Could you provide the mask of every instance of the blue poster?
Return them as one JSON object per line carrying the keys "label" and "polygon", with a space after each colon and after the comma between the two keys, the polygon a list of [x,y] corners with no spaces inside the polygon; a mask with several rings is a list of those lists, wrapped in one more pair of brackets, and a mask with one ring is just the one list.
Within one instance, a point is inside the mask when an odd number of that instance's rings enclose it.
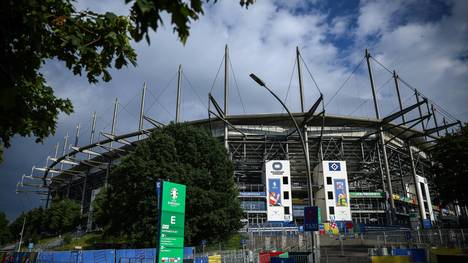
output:
{"label": "blue poster", "polygon": [[344,179],[334,179],[335,198],[336,202],[336,207],[348,207],[348,199],[346,185],[346,180]]}
{"label": "blue poster", "polygon": [[268,202],[269,206],[282,206],[281,201],[281,184],[280,179],[268,179],[269,192],[268,193]]}
{"label": "blue poster", "polygon": [[426,229],[430,229],[432,227],[432,223],[430,219],[423,219],[423,228]]}
{"label": "blue poster", "polygon": [[313,206],[309,207],[304,207],[304,231],[318,231],[319,229],[319,219],[320,215],[319,212],[319,208],[316,206]]}

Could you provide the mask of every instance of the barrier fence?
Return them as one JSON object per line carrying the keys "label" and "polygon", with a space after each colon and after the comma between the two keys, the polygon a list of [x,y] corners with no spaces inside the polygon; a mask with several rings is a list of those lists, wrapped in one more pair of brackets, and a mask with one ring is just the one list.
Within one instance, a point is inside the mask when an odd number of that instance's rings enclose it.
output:
{"label": "barrier fence", "polygon": [[[335,234],[320,234],[321,246],[359,245],[373,247],[383,247],[389,245],[398,245],[416,247],[428,247],[464,248],[468,246],[468,229],[430,229],[426,230],[413,230],[373,231],[357,233]],[[312,251],[312,236],[310,232],[287,231],[266,231],[264,232],[258,232],[242,233],[241,238],[244,242],[245,248],[252,250],[262,250],[266,251],[273,250],[296,251]]]}
{"label": "barrier fence", "polygon": [[[415,258],[416,253],[423,253],[419,249],[430,249],[434,248],[461,251],[468,247],[467,229],[434,229],[430,230],[410,231],[391,231],[358,233],[343,235],[320,235],[320,249],[316,251],[322,262],[338,262],[345,257],[353,257],[356,262],[368,262],[370,256],[400,256],[405,253]],[[278,231],[256,233],[242,233],[239,246],[243,249],[231,250],[222,250],[200,253],[201,249],[196,253],[194,247],[186,247],[184,253],[184,262],[204,262],[245,263],[280,262],[275,259],[284,252],[291,261],[283,257],[281,262],[310,262],[312,247],[312,236],[310,232]],[[155,263],[156,248],[147,248],[145,249],[112,249],[90,250],[59,251],[19,252],[0,252],[0,263],[28,262],[33,263],[81,263],[85,262],[104,263]]]}
{"label": "barrier fence", "polygon": [[[468,262],[467,250],[456,248],[374,248],[360,251],[347,248],[343,256],[338,250],[327,250],[330,248],[322,248],[322,254],[320,262],[326,263],[343,262],[363,263],[376,262],[409,262],[413,263],[464,262]],[[105,250],[71,251],[60,251],[0,253],[0,263],[6,263],[92,263],[151,263],[155,262],[155,249],[134,249],[116,250],[109,249]],[[239,250],[231,250],[227,251],[219,251],[207,253],[203,255],[194,255],[190,258],[185,258],[183,262],[188,263],[282,263],[301,263],[312,262],[312,256],[310,252],[259,251]],[[396,259],[406,261],[395,261]]]}
{"label": "barrier fence", "polygon": [[376,240],[377,244],[384,246],[395,244],[400,244],[412,246],[426,246],[435,247],[458,248],[463,248],[468,247],[468,236],[467,238],[468,230],[466,229],[429,229],[431,230],[409,231],[396,231],[390,232],[368,233],[362,236],[363,239]]}
{"label": "barrier fence", "polygon": [[[23,252],[8,252],[0,253],[0,263],[26,263],[24,262],[33,263],[83,263],[87,262],[100,263],[155,263],[156,249],[154,248],[148,248],[146,249],[115,249],[93,250],[60,251]],[[190,247],[184,249],[184,259],[193,262],[194,258],[194,248]]]}

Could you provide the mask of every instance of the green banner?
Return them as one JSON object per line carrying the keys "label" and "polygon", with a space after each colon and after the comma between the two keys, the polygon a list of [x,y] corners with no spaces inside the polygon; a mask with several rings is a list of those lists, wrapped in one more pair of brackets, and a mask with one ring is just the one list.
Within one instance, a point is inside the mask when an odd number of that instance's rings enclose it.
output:
{"label": "green banner", "polygon": [[367,197],[368,198],[380,198],[385,197],[384,193],[382,192],[349,192],[351,198]]}
{"label": "green banner", "polygon": [[159,235],[158,262],[164,263],[169,262],[183,262],[184,240],[185,207],[186,193],[186,187],[187,186],[166,181],[158,182],[157,189],[159,204]]}

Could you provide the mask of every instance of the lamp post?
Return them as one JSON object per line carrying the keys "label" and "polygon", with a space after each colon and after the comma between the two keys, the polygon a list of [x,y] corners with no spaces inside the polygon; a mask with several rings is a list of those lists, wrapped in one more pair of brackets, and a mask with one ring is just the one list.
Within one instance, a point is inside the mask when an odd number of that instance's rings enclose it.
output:
{"label": "lamp post", "polygon": [[[264,81],[263,81],[258,77],[254,74],[252,72],[249,76],[259,85],[263,87],[270,92],[283,107],[287,112],[289,116],[293,122],[296,130],[299,135],[301,142],[304,154],[305,164],[306,162],[307,177],[309,197],[309,205],[312,206],[314,205],[313,198],[312,181],[310,175],[311,175],[310,168],[310,161],[308,157],[307,151],[307,147],[303,136],[301,131],[294,117],[288,108],[285,104],[273,91],[268,88]],[[314,236],[312,239],[312,245],[314,248]],[[313,251],[314,256],[315,255],[315,251]]]}
{"label": "lamp post", "polygon": [[20,252],[21,250],[21,246],[22,246],[24,231],[26,222],[26,218],[27,216],[28,215],[24,214],[24,218],[22,228],[20,235],[20,239],[18,247],[17,252]]}

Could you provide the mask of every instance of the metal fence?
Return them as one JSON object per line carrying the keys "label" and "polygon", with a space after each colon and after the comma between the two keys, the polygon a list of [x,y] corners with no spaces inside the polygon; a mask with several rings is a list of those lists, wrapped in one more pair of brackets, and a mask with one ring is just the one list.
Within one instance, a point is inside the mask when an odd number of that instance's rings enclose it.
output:
{"label": "metal fence", "polygon": [[272,250],[291,251],[311,251],[313,246],[312,245],[312,236],[310,232],[303,232],[305,233],[290,231],[279,231],[275,232],[267,232],[247,233],[241,236],[245,241],[245,245],[247,249],[254,250],[259,250],[268,251]]}
{"label": "metal fence", "polygon": [[[430,247],[447,248],[468,248],[467,229],[430,229],[432,230],[408,231],[393,231],[371,232],[342,235],[320,235],[320,249],[315,251],[315,255],[320,258],[320,262],[369,262],[369,250],[391,248],[426,248]],[[203,252],[192,253],[190,258],[197,262],[208,262],[210,256],[218,255],[219,262],[228,263],[259,263],[261,257],[269,257],[274,258],[278,254],[270,253],[275,251],[282,252],[288,252],[289,258],[293,258],[295,263],[311,262],[313,248],[312,243],[312,236],[310,232],[278,231],[268,231],[270,232],[245,233],[241,235],[241,243],[244,249],[230,250],[223,250]],[[42,262],[67,263],[93,262],[144,263],[153,262],[157,250],[153,249],[121,249],[70,251],[42,251],[35,254],[21,253],[14,253],[14,257],[21,255],[30,259],[34,256],[34,260],[29,261],[38,263]]]}
{"label": "metal fence", "polygon": [[468,247],[467,239],[468,229],[432,229],[430,230],[408,231],[398,231],[388,232],[370,233],[363,236],[364,239],[372,239],[378,241],[375,243],[381,246],[394,245],[402,245],[417,246],[421,247],[426,246],[434,247],[457,248],[464,248]]}
{"label": "metal fence", "polygon": [[[253,250],[243,249],[241,250],[230,250],[214,251],[202,254],[197,254],[195,257],[195,263],[199,262],[201,263],[208,262],[210,257],[216,256],[220,256],[222,263],[253,263],[266,262],[265,259],[268,258],[275,258],[278,256],[271,256],[267,254],[261,254],[263,250]],[[295,263],[306,263],[312,261],[311,257],[311,253],[306,252],[298,253],[290,252],[288,251],[290,259],[293,258]]]}
{"label": "metal fence", "polygon": [[[351,262],[369,262],[369,249],[375,248],[394,247],[425,248],[430,247],[453,248],[468,248],[468,242],[467,237],[468,229],[433,229],[431,230],[407,231],[370,232],[341,235],[322,235],[320,238],[320,249],[316,251],[322,262],[341,262],[344,260]],[[312,235],[309,233],[305,233],[289,231],[272,231],[260,233],[246,233],[241,236],[245,245],[243,250],[220,251],[208,253],[213,254],[221,255],[222,261],[227,263],[244,262],[255,263],[259,262],[259,253],[263,251],[278,251],[289,252],[289,256],[294,258],[296,262],[311,262],[310,256],[312,249]],[[294,252],[310,253],[308,255],[294,254]]]}

